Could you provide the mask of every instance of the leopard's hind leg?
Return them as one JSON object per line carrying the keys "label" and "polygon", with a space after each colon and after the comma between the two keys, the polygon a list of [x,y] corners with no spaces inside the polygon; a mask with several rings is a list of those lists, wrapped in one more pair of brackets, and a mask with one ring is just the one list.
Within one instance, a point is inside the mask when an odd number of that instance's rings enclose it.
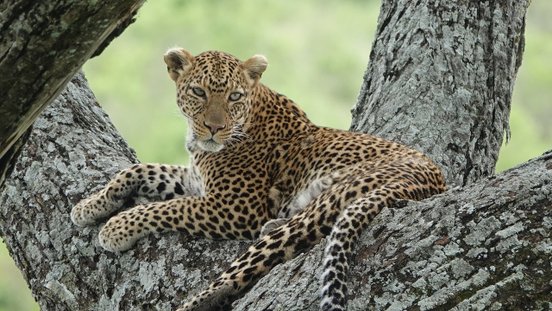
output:
{"label": "leopard's hind leg", "polygon": [[[205,290],[201,292],[184,305],[179,311],[202,310],[225,310],[233,300],[276,265],[288,260],[320,241],[322,237],[328,235],[343,206],[351,203],[357,194],[352,185],[348,183],[338,183],[312,201],[303,211],[293,217],[286,223],[262,237],[241,256],[231,264],[230,268],[219,277]],[[367,189],[374,186],[378,182],[373,178],[366,183],[370,185]]]}
{"label": "leopard's hind leg", "polygon": [[443,179],[440,173],[435,174],[432,165],[426,166],[418,162],[406,161],[402,163],[395,163],[394,169],[400,169],[402,173],[393,178],[392,182],[371,191],[365,196],[358,199],[343,210],[333,227],[325,249],[323,274],[321,276],[321,293],[320,310],[327,311],[338,311],[346,309],[347,295],[347,278],[350,258],[352,254],[352,248],[362,233],[385,206],[389,207],[399,200],[421,200],[445,190]]}

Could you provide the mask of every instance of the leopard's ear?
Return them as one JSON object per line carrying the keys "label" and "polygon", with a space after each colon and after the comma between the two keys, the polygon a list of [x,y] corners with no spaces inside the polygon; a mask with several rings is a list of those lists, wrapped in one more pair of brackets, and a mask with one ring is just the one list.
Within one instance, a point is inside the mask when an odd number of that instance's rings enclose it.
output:
{"label": "leopard's ear", "polygon": [[182,48],[175,47],[170,49],[164,54],[164,58],[170,78],[175,81],[181,76],[186,74],[193,65],[194,58],[191,53]]}
{"label": "leopard's ear", "polygon": [[240,65],[243,69],[246,77],[252,86],[256,84],[260,79],[263,73],[266,69],[268,65],[268,62],[266,57],[262,55],[254,55]]}

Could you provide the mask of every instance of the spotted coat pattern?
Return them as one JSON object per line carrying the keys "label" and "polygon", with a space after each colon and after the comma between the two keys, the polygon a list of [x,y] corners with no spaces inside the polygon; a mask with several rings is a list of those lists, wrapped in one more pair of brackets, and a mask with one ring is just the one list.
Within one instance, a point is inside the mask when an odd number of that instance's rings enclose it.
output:
{"label": "spotted coat pattern", "polygon": [[[99,233],[100,244],[109,251],[124,251],[133,246],[138,239],[153,232],[177,231],[185,234],[216,239],[259,239],[206,289],[192,297],[180,310],[224,310],[257,280],[275,266],[308,249],[323,237],[329,236],[321,281],[321,310],[344,310],[346,305],[346,278],[352,245],[374,217],[385,207],[390,207],[399,200],[420,200],[445,191],[445,186],[440,169],[422,153],[399,144],[366,134],[348,132],[314,125],[293,101],[261,84],[259,80],[267,65],[266,57],[257,55],[243,62],[226,53],[211,51],[194,56],[179,47],[168,51],[165,58],[169,75],[176,83],[178,104],[190,127],[187,145],[192,158],[190,167],[154,164],[138,164],[117,174],[104,189],[79,202],[71,212],[71,220],[77,225],[90,225],[113,214],[130,202],[142,202],[144,198],[151,202],[137,205],[110,218]],[[262,227],[272,220],[263,235],[259,238]]]}

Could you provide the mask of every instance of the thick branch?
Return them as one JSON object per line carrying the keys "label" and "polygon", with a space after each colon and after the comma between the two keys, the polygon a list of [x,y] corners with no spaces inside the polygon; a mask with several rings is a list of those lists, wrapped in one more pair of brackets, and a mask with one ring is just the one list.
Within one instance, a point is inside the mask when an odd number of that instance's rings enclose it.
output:
{"label": "thick branch", "polygon": [[[378,216],[368,231],[363,234],[352,268],[349,310],[411,310],[467,310],[471,308],[497,310],[544,310],[549,307],[552,275],[551,257],[552,253],[552,151],[539,158],[495,177],[477,182],[463,189],[457,189],[422,202],[411,203],[403,209],[388,209]],[[317,279],[321,273],[323,244],[312,251],[276,268],[237,303],[236,310],[318,310]]]}
{"label": "thick branch", "polygon": [[508,121],[512,92],[517,70],[520,66],[524,41],[525,15],[529,1],[438,1],[421,0],[417,1],[383,1],[376,36],[358,102],[353,111],[352,130],[368,132],[407,144],[427,153],[442,166],[449,184],[463,185],[493,173],[504,133],[509,134]]}
{"label": "thick branch", "polygon": [[0,125],[0,185],[12,163],[11,159],[18,153],[15,143],[23,135],[46,105],[52,101],[63,89],[67,82],[93,53],[104,48],[111,39],[130,23],[144,0],[107,1],[103,0],[91,2],[70,0],[60,1],[45,1],[20,0],[16,1],[4,1],[0,6],[0,39],[0,114],[2,118]]}

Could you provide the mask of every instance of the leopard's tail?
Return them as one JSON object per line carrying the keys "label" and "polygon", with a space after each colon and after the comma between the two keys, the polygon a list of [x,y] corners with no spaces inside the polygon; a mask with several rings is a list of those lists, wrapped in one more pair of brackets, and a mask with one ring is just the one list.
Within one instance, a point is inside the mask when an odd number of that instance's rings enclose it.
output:
{"label": "leopard's tail", "polygon": [[348,263],[352,253],[352,247],[359,237],[362,232],[380,211],[383,207],[391,205],[394,200],[389,189],[383,188],[371,192],[365,197],[360,198],[343,210],[332,230],[325,250],[323,274],[321,276],[321,293],[320,310],[329,311],[345,310],[347,300],[347,278],[349,263]]}

